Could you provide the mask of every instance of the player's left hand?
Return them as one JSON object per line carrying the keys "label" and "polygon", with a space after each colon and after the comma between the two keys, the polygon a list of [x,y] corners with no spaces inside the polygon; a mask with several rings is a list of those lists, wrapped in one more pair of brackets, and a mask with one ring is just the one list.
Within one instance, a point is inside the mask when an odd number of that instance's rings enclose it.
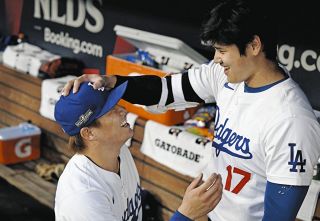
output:
{"label": "player's left hand", "polygon": [[75,93],[77,92],[79,88],[81,83],[86,82],[92,82],[93,84],[93,88],[96,89],[103,87],[107,88],[105,89],[109,89],[113,88],[116,83],[116,77],[112,75],[110,76],[104,76],[97,74],[83,74],[75,79],[71,80],[68,82],[67,82],[62,91],[62,95],[65,96],[67,96],[70,92],[70,91],[72,87],[72,92]]}
{"label": "player's left hand", "polygon": [[208,213],[214,209],[221,199],[223,187],[222,183],[221,176],[216,174],[212,174],[205,182],[200,185],[202,179],[202,175],[193,180],[193,181],[187,188],[181,205],[178,209],[178,211],[189,218],[193,220],[208,214]]}

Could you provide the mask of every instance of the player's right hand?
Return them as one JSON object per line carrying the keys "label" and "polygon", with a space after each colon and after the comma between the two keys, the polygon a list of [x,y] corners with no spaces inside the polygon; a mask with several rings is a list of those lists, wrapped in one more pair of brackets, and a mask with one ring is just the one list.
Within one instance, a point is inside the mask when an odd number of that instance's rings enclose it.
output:
{"label": "player's right hand", "polygon": [[214,173],[203,183],[200,185],[202,181],[202,175],[194,179],[192,183],[187,188],[181,205],[178,209],[178,211],[189,218],[193,220],[201,217],[207,214],[214,209],[221,199],[223,187],[222,183],[221,176]]}
{"label": "player's right hand", "polygon": [[107,89],[109,89],[113,88],[116,82],[116,77],[111,75],[109,76],[104,76],[97,74],[83,74],[75,79],[68,81],[64,87],[62,91],[62,95],[65,96],[67,96],[70,92],[70,91],[72,87],[72,92],[75,93],[78,91],[80,84],[87,81],[93,83],[94,90],[99,88],[104,87]]}

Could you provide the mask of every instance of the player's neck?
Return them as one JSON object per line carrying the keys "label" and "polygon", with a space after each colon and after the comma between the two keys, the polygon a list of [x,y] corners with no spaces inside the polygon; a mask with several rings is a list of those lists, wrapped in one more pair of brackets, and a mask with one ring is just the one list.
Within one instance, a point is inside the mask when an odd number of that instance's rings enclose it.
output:
{"label": "player's neck", "polygon": [[116,149],[114,148],[109,148],[105,146],[98,146],[94,147],[88,147],[86,152],[82,153],[92,160],[96,165],[105,170],[116,173],[119,173],[119,162],[118,158],[120,153],[120,147]]}
{"label": "player's neck", "polygon": [[265,59],[264,61],[260,61],[257,66],[256,70],[245,83],[250,87],[255,88],[265,86],[274,83],[283,79],[286,77],[281,70],[277,65],[270,61]]}

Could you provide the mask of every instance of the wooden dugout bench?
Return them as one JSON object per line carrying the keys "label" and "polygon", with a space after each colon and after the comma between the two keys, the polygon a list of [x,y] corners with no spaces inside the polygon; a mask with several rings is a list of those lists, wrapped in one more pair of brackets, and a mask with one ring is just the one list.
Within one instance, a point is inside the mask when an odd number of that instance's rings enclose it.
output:
{"label": "wooden dugout bench", "polygon": [[[36,78],[19,72],[10,68],[0,65],[0,128],[16,125],[22,122],[30,121],[41,128],[41,159],[10,165],[0,165],[0,176],[19,189],[28,194],[43,204],[53,209],[54,207],[54,199],[56,187],[56,183],[46,181],[35,173],[35,166],[39,163],[43,162],[48,163],[66,163],[73,154],[73,152],[67,148],[68,140],[68,136],[62,132],[57,123],[40,115],[39,111],[41,99],[41,79]],[[135,161],[140,177],[142,187],[148,190],[157,197],[162,208],[163,220],[168,220],[181,203],[186,188],[192,180],[192,178],[182,175],[160,164],[141,153],[139,149],[143,138],[144,130],[145,120],[138,118],[134,127],[134,135],[130,149]],[[207,220],[206,217],[200,220]]]}
{"label": "wooden dugout bench", "polygon": [[[40,159],[12,165],[4,165],[0,164],[0,176],[16,187],[50,208],[54,209],[54,200],[56,188],[56,183],[46,181],[35,173],[35,166],[39,163],[66,163],[73,154],[73,152],[67,148],[68,136],[64,134],[56,122],[41,116],[39,112],[41,96],[41,79],[36,78],[6,67],[0,64],[0,128],[16,125],[22,122],[30,121],[41,128],[41,155]],[[158,163],[140,152],[140,146],[143,139],[145,120],[138,118],[134,126],[134,135],[130,149],[135,161],[140,177],[142,187],[148,190],[156,196],[162,209],[163,220],[167,221],[180,204],[186,188],[192,180],[192,178],[182,175]],[[314,220],[320,220],[320,207],[319,201],[315,213]],[[201,221],[208,220],[206,216],[201,219]]]}

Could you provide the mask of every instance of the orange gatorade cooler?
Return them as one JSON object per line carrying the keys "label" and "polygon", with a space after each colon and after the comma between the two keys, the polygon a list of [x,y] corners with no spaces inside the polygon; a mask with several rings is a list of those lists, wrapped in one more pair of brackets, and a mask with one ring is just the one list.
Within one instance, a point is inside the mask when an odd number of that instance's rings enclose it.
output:
{"label": "orange gatorade cooler", "polygon": [[8,127],[0,129],[0,164],[11,164],[25,161],[38,159],[40,156],[40,136],[41,132],[40,128],[32,124],[26,123],[22,123],[17,126]]}

